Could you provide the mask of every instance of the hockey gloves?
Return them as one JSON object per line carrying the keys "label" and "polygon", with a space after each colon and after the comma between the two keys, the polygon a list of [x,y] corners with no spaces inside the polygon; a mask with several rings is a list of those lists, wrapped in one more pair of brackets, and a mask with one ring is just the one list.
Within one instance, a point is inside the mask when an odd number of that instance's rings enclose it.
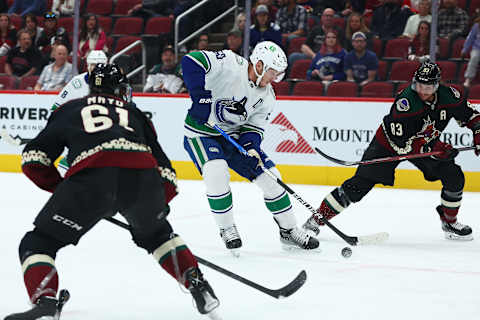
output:
{"label": "hockey gloves", "polygon": [[437,155],[432,156],[432,158],[441,161],[450,161],[454,159],[458,154],[459,152],[457,149],[453,148],[453,146],[447,143],[442,142],[438,140],[434,145],[432,149],[432,151],[438,151],[443,152]]}
{"label": "hockey gloves", "polygon": [[191,107],[188,111],[188,115],[200,125],[207,123],[210,115],[211,107],[212,100],[211,91],[202,90],[201,92],[190,92],[192,101],[193,102]]}
{"label": "hockey gloves", "polygon": [[473,139],[474,145],[476,149],[475,150],[475,154],[478,156],[480,156],[480,125],[479,127],[473,130]]}
{"label": "hockey gloves", "polygon": [[178,194],[178,188],[176,174],[174,169],[172,168],[158,167],[158,170],[163,181],[164,187],[166,205],[167,204]]}
{"label": "hockey gloves", "polygon": [[255,132],[248,132],[241,134],[239,142],[244,148],[247,152],[249,156],[246,156],[244,161],[246,166],[254,170],[264,165],[260,155],[261,153],[260,145],[261,141],[261,135]]}

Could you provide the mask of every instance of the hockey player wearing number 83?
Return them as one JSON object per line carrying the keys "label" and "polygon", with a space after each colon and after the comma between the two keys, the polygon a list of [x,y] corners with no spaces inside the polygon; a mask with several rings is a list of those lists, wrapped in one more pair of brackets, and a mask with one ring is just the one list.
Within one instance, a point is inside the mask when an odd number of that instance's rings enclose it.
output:
{"label": "hockey player wearing number 83", "polygon": [[[421,64],[414,74],[412,85],[397,95],[389,113],[385,116],[372,141],[364,153],[362,160],[367,160],[379,158],[435,151],[442,152],[436,156],[408,160],[421,171],[427,181],[441,181],[442,187],[439,204],[436,208],[446,238],[452,240],[472,240],[472,228],[457,221],[457,216],[461,203],[465,179],[461,167],[455,163],[454,159],[458,153],[450,144],[440,141],[440,136],[453,117],[459,124],[472,130],[476,156],[480,155],[480,113],[454,88],[440,84],[441,69],[434,63],[428,61]],[[317,211],[326,218],[331,219],[350,205],[359,201],[378,183],[391,186],[394,182],[394,173],[399,161],[359,166],[354,176],[326,196]],[[316,215],[312,215],[303,226],[317,234],[322,223],[317,219]]]}
{"label": "hockey player wearing number 83", "polygon": [[[19,251],[25,285],[33,308],[28,311],[7,316],[4,320],[38,320],[57,319],[60,307],[56,297],[59,279],[55,265],[57,251],[70,244],[76,245],[82,237],[103,218],[110,217],[119,212],[129,223],[132,237],[137,246],[146,250],[173,278],[190,290],[199,312],[205,314],[212,312],[219,304],[213,290],[200,271],[197,261],[181,237],[175,234],[165,215],[169,212],[169,203],[177,194],[176,174],[168,158],[157,141],[157,137],[152,124],[141,111],[130,102],[130,93],[118,66],[97,64],[89,79],[90,95],[69,102],[52,113],[44,130],[27,144],[22,154],[22,170],[38,187],[54,193],[36,217],[33,230],[26,233],[21,241]],[[71,166],[65,177],[61,178],[53,162],[62,152],[65,146],[69,147],[68,158]],[[93,288],[98,284],[86,282]]]}
{"label": "hockey player wearing number 83", "polygon": [[[257,44],[250,57],[250,62],[228,50],[215,52],[207,51],[192,52],[182,58],[182,66],[184,81],[189,91],[192,102],[185,121],[185,130],[184,147],[202,175],[206,188],[206,193],[211,211],[220,230],[220,235],[226,246],[234,255],[238,255],[237,249],[243,245],[234,221],[232,195],[229,183],[229,168],[256,184],[262,190],[266,206],[273,216],[280,229],[280,240],[285,246],[306,249],[316,249],[319,244],[318,240],[310,236],[296,226],[296,221],[288,194],[262,170],[260,164],[280,176],[274,164],[263,151],[260,146],[268,119],[275,103],[275,96],[271,85],[271,81],[280,81],[287,67],[287,59],[282,49],[273,42],[265,41]],[[249,156],[242,155],[210,125],[215,124],[236,139],[247,151]]]}

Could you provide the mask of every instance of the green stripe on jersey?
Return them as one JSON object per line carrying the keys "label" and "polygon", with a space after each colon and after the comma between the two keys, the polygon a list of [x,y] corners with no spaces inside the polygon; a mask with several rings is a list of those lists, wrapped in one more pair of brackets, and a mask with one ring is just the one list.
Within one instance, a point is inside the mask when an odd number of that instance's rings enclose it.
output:
{"label": "green stripe on jersey", "polygon": [[233,199],[232,201],[232,196],[231,192],[228,192],[227,194],[222,197],[211,197],[207,195],[210,207],[212,212],[223,212],[232,207]]}
{"label": "green stripe on jersey", "polygon": [[187,129],[191,129],[191,131],[197,132],[204,133],[207,135],[213,135],[217,136],[221,135],[216,130],[205,125],[201,125],[196,122],[190,115],[187,115],[185,122]]}
{"label": "green stripe on jersey", "polygon": [[203,52],[199,51],[195,51],[195,52],[188,53],[187,56],[189,57],[204,68],[206,73],[210,70],[210,65],[208,60]]}
{"label": "green stripe on jersey", "polygon": [[269,211],[273,214],[283,211],[288,208],[291,204],[290,200],[287,193],[283,193],[285,194],[280,198],[276,200],[272,201],[270,200],[264,199],[266,205]]}

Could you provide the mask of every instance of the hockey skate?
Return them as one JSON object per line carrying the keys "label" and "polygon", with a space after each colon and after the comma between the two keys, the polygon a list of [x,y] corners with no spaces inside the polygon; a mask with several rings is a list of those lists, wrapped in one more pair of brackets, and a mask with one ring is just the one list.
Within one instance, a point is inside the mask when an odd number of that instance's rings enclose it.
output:
{"label": "hockey skate", "polygon": [[192,295],[196,306],[198,310],[201,314],[210,314],[213,310],[219,306],[219,301],[216,296],[212,288],[207,281],[203,278],[203,274],[201,272],[198,268],[190,268],[185,271],[185,278],[189,285],[188,289]]}
{"label": "hockey skate", "polygon": [[233,225],[232,226],[224,229],[220,229],[220,235],[225,244],[226,248],[229,249],[234,256],[238,257],[239,255],[238,249],[242,246],[242,242],[236,227],[237,226]]}
{"label": "hockey skate", "polygon": [[449,223],[442,219],[443,215],[442,209],[440,205],[436,209],[441,218],[442,229],[445,234],[445,238],[451,240],[469,241],[473,240],[472,230],[470,226],[459,223],[458,221],[453,223]]}
{"label": "hockey skate", "polygon": [[320,225],[315,218],[315,215],[312,214],[302,226],[302,227],[305,231],[313,236],[317,236],[320,232]]}
{"label": "hockey skate", "polygon": [[65,289],[62,289],[60,292],[58,301],[55,297],[46,296],[40,297],[30,310],[25,312],[12,314],[4,318],[4,320],[59,320],[62,309],[65,303],[69,300],[70,296],[69,292]]}
{"label": "hockey skate", "polygon": [[296,227],[290,229],[280,228],[280,240],[282,244],[284,249],[288,250],[298,248],[309,250],[319,248],[319,241],[315,238],[300,228]]}

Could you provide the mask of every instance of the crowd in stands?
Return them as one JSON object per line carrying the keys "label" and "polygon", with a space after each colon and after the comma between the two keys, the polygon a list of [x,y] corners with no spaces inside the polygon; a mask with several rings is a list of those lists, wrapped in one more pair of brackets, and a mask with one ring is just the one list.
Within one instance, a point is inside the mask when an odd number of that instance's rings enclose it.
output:
{"label": "crowd in stands", "polygon": [[[247,14],[240,11],[236,17],[232,29],[225,33],[223,48],[244,56],[244,34],[248,31],[250,41],[247,47],[251,50],[258,42],[268,40],[280,44],[287,54],[289,65],[285,79],[273,86],[278,95],[284,95],[392,97],[398,90],[407,86],[418,64],[430,58],[431,0],[253,0],[250,15],[251,27],[247,30],[245,26]],[[78,57],[79,72],[86,71],[85,59],[91,50],[102,50],[110,57],[136,40],[143,40],[147,48],[148,76],[141,92],[186,93],[178,60],[189,51],[212,49],[209,37],[219,32],[218,25],[214,25],[185,45],[180,46],[179,56],[175,56],[173,30],[175,18],[200,1],[198,0],[80,0],[80,10],[82,17],[79,30]],[[0,74],[0,88],[12,89],[58,90],[72,78],[73,20],[75,0],[0,0]],[[480,0],[441,0],[437,28],[438,40],[434,47],[436,58],[442,70],[442,80],[474,98],[480,98],[480,76],[477,71],[480,60]],[[183,39],[230,7],[234,0],[213,1],[182,20],[179,26],[179,40]],[[139,61],[141,49],[136,47],[126,52],[127,62]],[[239,5],[244,7],[245,1],[240,0]]]}

